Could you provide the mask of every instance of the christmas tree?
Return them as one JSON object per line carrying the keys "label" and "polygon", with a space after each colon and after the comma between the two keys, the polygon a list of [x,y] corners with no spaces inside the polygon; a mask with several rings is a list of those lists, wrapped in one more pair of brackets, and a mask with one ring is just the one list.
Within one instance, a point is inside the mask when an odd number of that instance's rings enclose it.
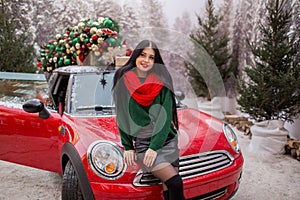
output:
{"label": "christmas tree", "polygon": [[299,50],[299,38],[296,38],[295,33],[291,31],[292,9],[287,9],[287,4],[288,0],[271,0],[266,5],[266,24],[261,23],[259,29],[262,36],[262,40],[257,42],[252,42],[248,41],[254,58],[254,64],[244,69],[247,75],[246,79],[240,81],[238,89],[241,96],[238,100],[242,111],[247,113],[257,121],[268,120],[283,120],[292,121],[293,116],[299,113],[300,109],[300,65],[296,60],[296,55]]}
{"label": "christmas tree", "polygon": [[22,72],[31,73],[36,71],[36,68],[33,63],[34,59],[33,56],[34,50],[33,45],[26,43],[27,37],[26,32],[20,31],[20,27],[17,27],[13,18],[10,13],[6,10],[5,6],[4,1],[1,1],[0,20],[0,56],[1,54],[0,61],[0,71],[13,72]]}
{"label": "christmas tree", "polygon": [[[221,76],[224,83],[230,78],[234,69],[227,65],[229,61],[230,57],[228,46],[229,38],[227,33],[220,32],[219,27],[220,22],[222,19],[222,17],[215,14],[214,8],[212,0],[208,0],[206,10],[206,18],[207,19],[203,20],[197,15],[198,20],[199,28],[196,32],[190,35],[193,42],[195,42],[196,46],[198,45],[202,46],[211,57],[215,63]],[[187,72],[190,78],[190,81],[195,92],[197,96],[203,96],[208,97],[211,95],[206,82],[202,76],[209,73],[204,70],[211,70],[206,68],[202,70],[202,74],[193,66],[187,63],[186,65]],[[190,58],[197,63],[197,61],[202,59],[200,52],[190,53]]]}
{"label": "christmas tree", "polygon": [[[47,44],[41,45],[40,52],[40,56],[38,59],[38,68],[42,68],[45,72],[50,72],[59,67],[71,65],[79,65],[83,63],[90,65],[106,65],[114,62],[113,57],[119,54],[122,54],[122,38],[119,34],[119,26],[116,21],[108,17],[100,17],[96,20],[86,19],[80,21],[77,26],[71,27],[67,27],[64,33],[56,35],[54,39],[49,40]],[[125,49],[123,49],[124,53]]]}

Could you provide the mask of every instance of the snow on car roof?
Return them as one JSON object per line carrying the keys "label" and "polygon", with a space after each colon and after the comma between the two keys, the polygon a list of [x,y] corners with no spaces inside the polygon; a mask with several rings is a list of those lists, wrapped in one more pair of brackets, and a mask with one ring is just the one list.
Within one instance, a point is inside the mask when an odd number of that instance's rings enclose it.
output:
{"label": "snow on car roof", "polygon": [[18,80],[22,80],[39,81],[46,81],[45,75],[43,74],[24,73],[8,72],[0,72],[0,79]]}
{"label": "snow on car roof", "polygon": [[105,67],[93,66],[84,66],[70,65],[72,66],[67,66],[58,68],[53,71],[53,72],[73,74],[78,73],[100,73],[106,71],[106,65]]}

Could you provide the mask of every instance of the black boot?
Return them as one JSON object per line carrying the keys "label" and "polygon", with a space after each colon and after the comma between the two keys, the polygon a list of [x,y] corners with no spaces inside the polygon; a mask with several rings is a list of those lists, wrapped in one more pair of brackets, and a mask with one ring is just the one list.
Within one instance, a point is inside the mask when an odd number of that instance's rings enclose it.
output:
{"label": "black boot", "polygon": [[183,186],[183,184],[181,176],[178,174],[174,176],[166,181],[165,183],[168,188],[169,194],[169,200],[185,200]]}
{"label": "black boot", "polygon": [[167,190],[162,192],[164,193],[163,194],[164,200],[169,200],[169,191]]}

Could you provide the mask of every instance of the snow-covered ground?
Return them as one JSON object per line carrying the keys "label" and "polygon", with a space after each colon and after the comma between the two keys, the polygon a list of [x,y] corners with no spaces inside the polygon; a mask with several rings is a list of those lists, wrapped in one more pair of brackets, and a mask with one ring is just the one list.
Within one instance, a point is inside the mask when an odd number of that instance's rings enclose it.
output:
{"label": "snow-covered ground", "polygon": [[300,181],[300,162],[288,155],[275,155],[277,156],[256,155],[253,153],[248,151],[248,146],[250,141],[248,137],[241,132],[237,131],[239,138],[239,142],[241,146],[245,161],[244,165],[243,174],[240,187],[236,195],[233,199],[236,200],[265,200],[269,199],[276,200],[280,200],[299,199],[300,195],[299,185]]}
{"label": "snow-covered ground", "polygon": [[[245,161],[243,175],[240,187],[236,195],[233,199],[236,200],[264,200],[268,199],[277,200],[283,200],[298,199],[300,196],[299,184],[300,176],[300,162],[286,155],[264,157],[255,155],[247,151],[247,147],[249,143],[248,137],[244,136],[242,132],[238,132],[239,140],[244,155]],[[57,174],[27,167],[0,161],[0,166],[1,170],[0,175],[0,200],[53,200],[57,200],[61,199],[60,191],[61,189],[61,176]]]}

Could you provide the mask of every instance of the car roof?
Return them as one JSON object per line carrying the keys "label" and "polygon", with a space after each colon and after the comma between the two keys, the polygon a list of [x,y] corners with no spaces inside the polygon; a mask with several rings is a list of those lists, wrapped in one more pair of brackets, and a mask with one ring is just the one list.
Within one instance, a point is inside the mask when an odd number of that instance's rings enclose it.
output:
{"label": "car roof", "polygon": [[110,71],[111,72],[115,70],[107,70],[106,67],[94,66],[85,66],[72,65],[68,66],[60,67],[54,70],[53,73],[66,74],[76,74],[93,73],[102,73],[106,71]]}

